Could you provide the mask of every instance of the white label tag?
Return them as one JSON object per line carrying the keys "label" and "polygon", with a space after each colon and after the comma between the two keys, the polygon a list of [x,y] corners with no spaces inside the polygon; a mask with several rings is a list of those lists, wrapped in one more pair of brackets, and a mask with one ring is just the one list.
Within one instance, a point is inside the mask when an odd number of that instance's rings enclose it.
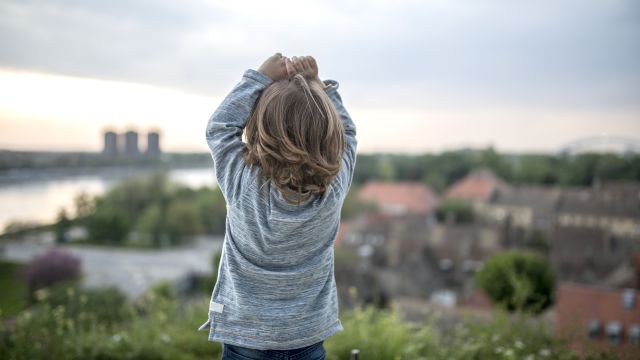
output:
{"label": "white label tag", "polygon": [[221,313],[223,312],[224,304],[213,302],[211,302],[210,305],[210,311],[215,311],[213,312]]}

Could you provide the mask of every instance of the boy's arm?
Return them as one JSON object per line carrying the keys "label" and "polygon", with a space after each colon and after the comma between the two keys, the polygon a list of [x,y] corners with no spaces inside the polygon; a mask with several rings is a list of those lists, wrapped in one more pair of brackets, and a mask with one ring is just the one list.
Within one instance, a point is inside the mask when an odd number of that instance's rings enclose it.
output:
{"label": "boy's arm", "polygon": [[348,192],[352,181],[355,168],[356,160],[357,141],[356,136],[356,126],[343,104],[341,97],[337,90],[339,86],[338,82],[334,80],[324,80],[323,83],[325,86],[325,91],[330,98],[336,109],[342,121],[345,132],[345,138],[346,144],[345,151],[342,158],[343,160],[343,165],[339,172],[338,176],[343,187],[343,198]]}
{"label": "boy's arm", "polygon": [[215,174],[218,184],[228,204],[232,203],[238,196],[240,191],[239,187],[242,171],[245,165],[243,158],[243,153],[245,145],[242,140],[242,133],[254,105],[261,92],[273,82],[272,78],[254,70],[250,69],[245,71],[241,80],[225,98],[210,118],[206,128],[206,140],[213,158]]}

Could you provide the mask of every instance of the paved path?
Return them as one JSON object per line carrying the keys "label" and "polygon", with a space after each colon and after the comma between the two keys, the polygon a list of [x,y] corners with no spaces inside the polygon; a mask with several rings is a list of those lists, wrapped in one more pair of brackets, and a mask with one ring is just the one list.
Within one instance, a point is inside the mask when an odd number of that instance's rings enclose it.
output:
{"label": "paved path", "polygon": [[[207,273],[212,272],[211,257],[214,252],[222,247],[222,237],[218,238],[198,239],[192,246],[157,250],[148,250],[65,245],[65,249],[81,259],[82,263],[83,279],[83,285],[89,287],[95,287],[115,285],[131,298],[135,298],[143,293],[158,281],[165,280],[172,281],[177,280],[192,271]],[[44,245],[31,242],[10,242],[4,244],[4,250],[0,256],[4,259],[27,262],[46,251],[52,245]]]}

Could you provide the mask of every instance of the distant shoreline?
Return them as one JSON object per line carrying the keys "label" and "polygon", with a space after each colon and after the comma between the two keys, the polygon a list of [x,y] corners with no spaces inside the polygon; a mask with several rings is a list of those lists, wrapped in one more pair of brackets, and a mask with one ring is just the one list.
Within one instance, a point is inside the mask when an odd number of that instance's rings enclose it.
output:
{"label": "distant shoreline", "polygon": [[146,166],[132,165],[112,165],[85,167],[69,167],[47,168],[19,168],[0,170],[0,186],[4,186],[34,182],[47,181],[86,176],[98,176],[104,178],[122,178],[178,169],[213,168],[212,164],[194,164],[190,163],[182,164],[177,164],[159,164]]}
{"label": "distant shoreline", "polygon": [[209,153],[163,153],[155,155],[149,155],[142,153],[138,155],[128,156],[123,155],[117,156],[111,156],[98,152],[70,152],[48,151],[22,151],[0,150],[0,178],[12,177],[16,173],[20,173],[24,170],[49,170],[58,171],[63,170],[67,172],[73,169],[81,169],[80,174],[87,169],[112,168],[114,167],[123,168],[133,167],[138,168],[172,168],[203,167],[211,165],[211,157]]}

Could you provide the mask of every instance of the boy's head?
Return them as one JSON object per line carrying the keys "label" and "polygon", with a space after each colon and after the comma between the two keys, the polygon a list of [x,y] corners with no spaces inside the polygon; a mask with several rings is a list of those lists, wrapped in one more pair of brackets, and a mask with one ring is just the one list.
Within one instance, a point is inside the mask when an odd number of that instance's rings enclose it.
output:
{"label": "boy's head", "polygon": [[262,174],[273,182],[282,193],[286,200],[293,203],[306,199],[315,194],[323,193],[340,169],[342,155],[345,143],[343,126],[334,106],[319,81],[308,79],[300,73],[290,78],[274,82],[262,92],[253,109],[245,129],[246,142],[245,161],[250,165],[260,165]]}

